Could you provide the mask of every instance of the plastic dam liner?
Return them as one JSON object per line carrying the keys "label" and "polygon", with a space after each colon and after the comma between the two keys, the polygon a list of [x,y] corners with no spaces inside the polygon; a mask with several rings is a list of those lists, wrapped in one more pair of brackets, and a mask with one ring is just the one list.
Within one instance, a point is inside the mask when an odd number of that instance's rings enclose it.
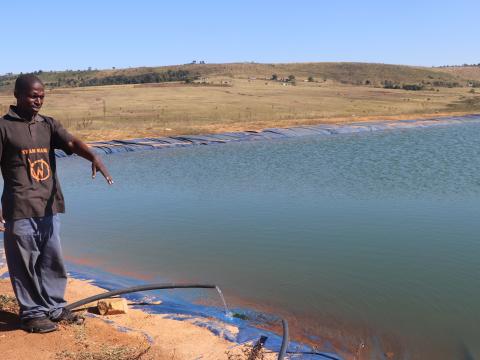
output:
{"label": "plastic dam liner", "polygon": [[[407,129],[414,128],[451,125],[469,123],[480,123],[480,114],[450,117],[445,117],[417,120],[404,120],[356,123],[346,124],[325,124],[293,127],[287,128],[273,128],[255,131],[228,132],[216,134],[175,136],[154,138],[142,138],[127,140],[119,140],[92,142],[88,144],[99,154],[108,154],[165,148],[182,147],[197,145],[222,144],[232,142],[283,139],[307,136],[330,136],[340,134],[349,134],[365,132],[384,131],[395,129]],[[67,156],[62,150],[56,150],[56,157],[65,157]]]}

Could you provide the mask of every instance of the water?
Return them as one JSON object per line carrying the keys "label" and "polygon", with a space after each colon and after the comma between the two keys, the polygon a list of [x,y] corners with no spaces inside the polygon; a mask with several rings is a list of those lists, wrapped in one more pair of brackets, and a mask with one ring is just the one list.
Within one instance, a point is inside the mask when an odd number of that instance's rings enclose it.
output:
{"label": "water", "polygon": [[228,307],[224,296],[220,288],[221,287],[216,286],[215,288],[218,293],[223,305],[224,309],[225,315],[227,318],[231,318],[232,317],[232,313],[230,312]]}
{"label": "water", "polygon": [[93,183],[89,176],[89,165],[82,159],[60,159],[59,170],[67,203],[68,216],[63,217],[64,250],[70,257],[112,271],[142,277],[160,277],[173,280],[215,283],[224,290],[229,304],[274,312],[289,317],[292,337],[299,336],[301,329],[322,339],[338,339],[351,351],[365,342],[367,349],[377,346],[402,358],[472,358],[480,356],[480,243],[478,235],[480,231],[480,127],[477,123],[452,126],[321,137],[314,137],[150,151],[108,156],[104,158],[115,180],[114,187],[109,187],[98,177]]}

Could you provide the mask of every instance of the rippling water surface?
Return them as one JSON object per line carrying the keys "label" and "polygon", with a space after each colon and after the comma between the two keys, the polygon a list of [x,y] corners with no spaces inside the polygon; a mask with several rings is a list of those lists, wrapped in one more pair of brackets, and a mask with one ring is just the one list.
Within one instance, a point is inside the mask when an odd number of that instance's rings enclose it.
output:
{"label": "rippling water surface", "polygon": [[348,338],[352,333],[355,340],[378,345],[406,358],[471,358],[480,356],[480,124],[451,126],[322,137],[312,137],[149,151],[107,156],[105,160],[116,182],[110,189],[99,178],[91,183],[88,164],[80,159],[60,159],[59,168],[69,214],[63,218],[64,249],[67,254],[109,269],[175,280],[198,280],[220,284],[230,302],[286,313],[312,334]]}

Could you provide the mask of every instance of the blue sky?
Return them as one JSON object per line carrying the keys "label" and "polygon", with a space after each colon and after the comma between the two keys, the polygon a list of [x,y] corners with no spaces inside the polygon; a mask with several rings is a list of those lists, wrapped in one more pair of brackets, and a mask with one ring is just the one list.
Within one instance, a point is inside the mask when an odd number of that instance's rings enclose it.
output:
{"label": "blue sky", "polygon": [[480,63],[480,28],[478,20],[480,9],[480,0],[435,1],[387,0],[342,1],[302,0],[184,1],[124,0],[42,1],[4,1],[0,7],[2,16],[0,42],[4,51],[1,56],[0,73],[72,69],[148,66],[186,63],[195,59],[210,62],[230,62],[245,61],[268,62],[350,61],[389,63],[432,66],[430,65]]}

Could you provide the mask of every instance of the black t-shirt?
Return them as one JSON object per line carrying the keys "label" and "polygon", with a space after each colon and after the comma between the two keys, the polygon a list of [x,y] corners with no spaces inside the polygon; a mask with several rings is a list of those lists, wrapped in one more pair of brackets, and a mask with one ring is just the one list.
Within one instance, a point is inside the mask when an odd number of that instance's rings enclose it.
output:
{"label": "black t-shirt", "polygon": [[16,112],[16,108],[11,106],[9,112],[0,119],[0,162],[4,183],[4,188],[2,198],[3,217],[7,220],[11,220],[34,217],[40,217],[65,212],[64,199],[56,174],[56,165],[54,149],[60,149],[70,155],[72,153],[67,144],[74,138],[62,126],[59,122],[49,117],[38,115],[31,121],[23,120]]}

